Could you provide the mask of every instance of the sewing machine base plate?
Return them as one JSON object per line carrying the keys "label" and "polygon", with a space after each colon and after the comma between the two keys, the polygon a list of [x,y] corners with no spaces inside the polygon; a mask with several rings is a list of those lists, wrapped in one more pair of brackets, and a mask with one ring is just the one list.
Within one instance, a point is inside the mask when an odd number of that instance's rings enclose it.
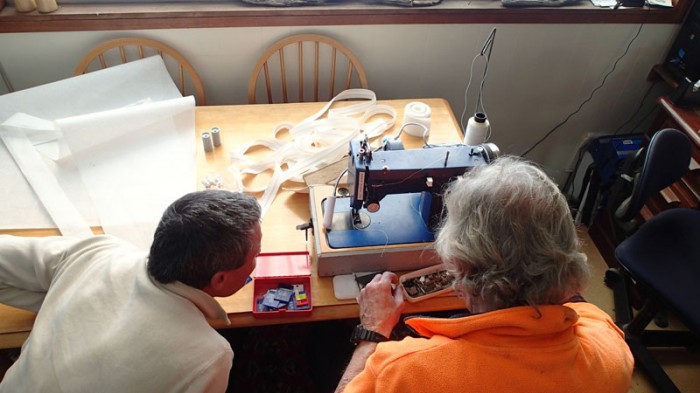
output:
{"label": "sewing machine base plate", "polygon": [[[328,243],[327,231],[322,227],[323,217],[322,211],[323,201],[332,194],[333,187],[327,186],[310,186],[310,209],[312,214],[313,230],[313,237],[310,239],[313,257],[316,263],[316,271],[319,276],[332,276],[343,274],[371,271],[404,271],[418,269],[441,263],[433,249],[432,235],[429,242],[417,242],[401,244],[391,244],[385,245],[385,240],[381,242],[381,246],[365,246],[338,248],[331,248]],[[338,207],[338,202],[336,202],[336,210]]]}
{"label": "sewing machine base plate", "polygon": [[[407,194],[390,195],[384,198],[381,209],[374,214],[361,210],[362,223],[361,227],[354,225],[348,198],[337,198],[335,205],[331,230],[326,231],[328,246],[335,249],[342,248],[372,246],[381,246],[393,244],[426,243],[434,241],[434,234],[427,226],[422,212],[429,209],[430,193],[411,193]],[[322,210],[325,215],[326,205],[326,198],[322,202]]]}

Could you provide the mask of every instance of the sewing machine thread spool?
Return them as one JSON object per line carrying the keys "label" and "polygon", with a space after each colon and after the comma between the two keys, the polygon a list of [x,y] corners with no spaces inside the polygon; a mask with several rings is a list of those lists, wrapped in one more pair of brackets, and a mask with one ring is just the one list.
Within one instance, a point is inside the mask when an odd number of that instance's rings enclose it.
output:
{"label": "sewing machine thread spool", "polygon": [[404,110],[403,123],[417,123],[404,126],[404,131],[410,135],[417,137],[422,137],[427,128],[428,133],[429,133],[431,122],[431,110],[429,106],[422,102],[410,102],[405,106]]}
{"label": "sewing machine thread spool", "polygon": [[465,131],[464,144],[471,146],[480,144],[485,142],[487,138],[490,125],[486,115],[480,112],[476,112],[469,120]]}
{"label": "sewing machine thread spool", "polygon": [[220,132],[219,128],[217,127],[213,127],[210,131],[214,146],[217,147],[221,145]]}
{"label": "sewing machine thread spool", "polygon": [[213,146],[211,136],[209,132],[203,132],[201,136],[203,144],[204,150],[206,152],[212,152],[213,150]]}
{"label": "sewing machine thread spool", "polygon": [[336,198],[335,196],[329,196],[326,200],[326,207],[323,213],[324,217],[323,218],[323,227],[330,231],[332,224],[332,220],[334,213]]}

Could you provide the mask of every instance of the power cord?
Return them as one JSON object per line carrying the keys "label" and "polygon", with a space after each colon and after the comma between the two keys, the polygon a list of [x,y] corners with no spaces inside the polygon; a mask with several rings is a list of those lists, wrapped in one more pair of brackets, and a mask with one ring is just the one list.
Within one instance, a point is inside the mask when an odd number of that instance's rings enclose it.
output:
{"label": "power cord", "polygon": [[580,104],[576,110],[568,115],[565,119],[550,130],[532,146],[520,155],[524,157],[528,154],[558,129],[563,125],[567,123],[569,119],[578,113],[586,103],[590,101],[598,90],[603,87],[608,78],[615,70],[618,64],[627,54],[631,46],[637,39],[645,23],[641,23],[634,37],[630,41],[622,54],[614,63],[612,68],[604,77],[601,83],[596,88],[592,90],[589,96]]}
{"label": "power cord", "polygon": [[[641,99],[636,109],[629,118],[614,131],[613,135],[617,135],[627,124],[631,122],[634,118],[640,111],[644,103],[652,90],[657,84],[660,80],[656,80],[648,87],[645,93]],[[646,114],[642,119],[645,119],[650,114]],[[636,129],[638,125],[631,129],[633,130]]]}
{"label": "power cord", "polygon": [[633,128],[633,130],[638,128],[651,114],[655,112],[659,109],[658,106],[654,105],[635,125]]}

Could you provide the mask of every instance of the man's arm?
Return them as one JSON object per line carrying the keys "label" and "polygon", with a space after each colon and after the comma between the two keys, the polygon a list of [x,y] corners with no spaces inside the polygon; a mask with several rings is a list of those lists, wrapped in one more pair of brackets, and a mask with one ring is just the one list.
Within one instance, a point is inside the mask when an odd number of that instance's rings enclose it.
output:
{"label": "man's arm", "polygon": [[79,240],[61,237],[20,237],[5,235],[0,235],[0,303],[32,311],[38,311],[56,272],[60,267],[68,252]]}
{"label": "man's arm", "polygon": [[[391,272],[376,275],[363,289],[357,299],[360,307],[360,322],[365,329],[373,331],[389,338],[393,329],[400,319],[401,313],[405,305],[402,292],[398,290],[394,291],[393,287],[398,283],[398,276]],[[342,393],[350,381],[363,370],[368,359],[376,349],[377,343],[362,340],[357,346],[335,392]]]}
{"label": "man's arm", "polygon": [[366,341],[364,341],[358,344],[348,365],[343,375],[340,380],[339,384],[334,393],[340,393],[344,392],[346,385],[357,375],[364,369],[366,361],[369,357],[376,350],[377,343]]}

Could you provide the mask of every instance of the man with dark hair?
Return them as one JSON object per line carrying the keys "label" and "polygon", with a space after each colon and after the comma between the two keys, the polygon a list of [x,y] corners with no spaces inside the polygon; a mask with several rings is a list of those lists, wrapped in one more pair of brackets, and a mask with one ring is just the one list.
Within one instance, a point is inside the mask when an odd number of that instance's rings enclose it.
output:
{"label": "man with dark hair", "polygon": [[242,287],[253,270],[261,242],[260,207],[253,197],[221,190],[208,190],[185,195],[167,208],[156,230],[148,256],[132,245],[110,236],[96,236],[88,238],[48,237],[39,238],[0,236],[0,303],[39,312],[32,331],[22,348],[21,354],[0,383],[1,392],[225,392],[234,354],[229,343],[212,328],[207,320],[229,322],[226,313],[214,297],[230,296]]}

